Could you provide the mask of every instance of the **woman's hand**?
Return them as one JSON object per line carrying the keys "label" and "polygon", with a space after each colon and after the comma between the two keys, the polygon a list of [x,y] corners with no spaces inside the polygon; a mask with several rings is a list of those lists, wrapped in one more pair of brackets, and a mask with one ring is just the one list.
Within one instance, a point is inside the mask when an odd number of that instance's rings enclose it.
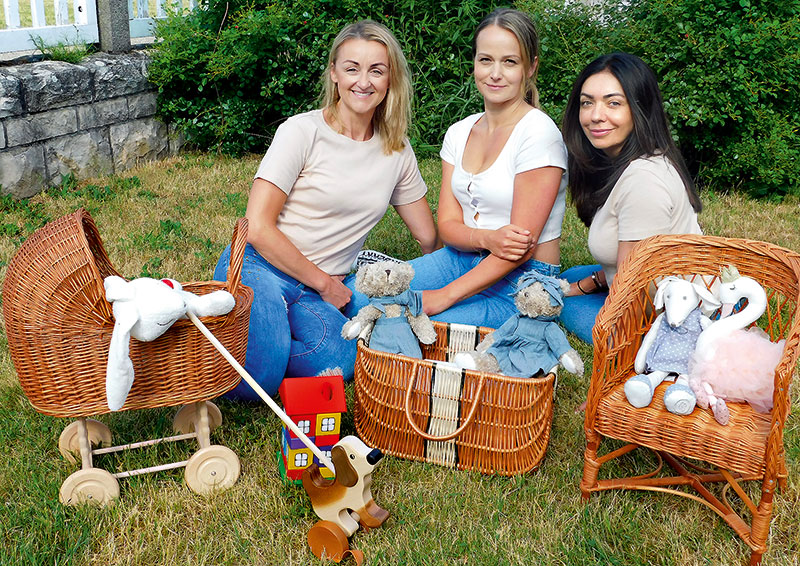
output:
{"label": "woman's hand", "polygon": [[481,247],[486,249],[499,258],[509,261],[517,261],[523,257],[528,251],[532,244],[532,236],[529,230],[513,224],[512,223],[492,231],[488,231],[483,239]]}
{"label": "woman's hand", "polygon": [[425,314],[431,316],[442,312],[446,310],[454,304],[453,302],[445,288],[432,290],[423,290],[422,294],[423,310]]}
{"label": "woman's hand", "polygon": [[343,308],[351,300],[352,291],[342,283],[343,277],[337,276],[330,276],[327,283],[319,292],[322,299],[331,304],[338,309]]}

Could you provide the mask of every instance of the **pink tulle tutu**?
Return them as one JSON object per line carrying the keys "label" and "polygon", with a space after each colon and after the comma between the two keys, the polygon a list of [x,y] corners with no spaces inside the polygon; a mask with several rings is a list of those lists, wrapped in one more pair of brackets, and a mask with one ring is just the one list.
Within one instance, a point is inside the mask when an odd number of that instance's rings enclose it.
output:
{"label": "pink tulle tutu", "polygon": [[697,353],[692,356],[689,366],[690,379],[694,379],[710,384],[716,396],[732,402],[748,402],[755,411],[763,413],[769,412],[773,405],[774,371],[782,356],[785,340],[774,343],[769,340],[763,330],[756,328],[745,330],[737,330],[715,342],[716,351],[710,360],[701,360]]}

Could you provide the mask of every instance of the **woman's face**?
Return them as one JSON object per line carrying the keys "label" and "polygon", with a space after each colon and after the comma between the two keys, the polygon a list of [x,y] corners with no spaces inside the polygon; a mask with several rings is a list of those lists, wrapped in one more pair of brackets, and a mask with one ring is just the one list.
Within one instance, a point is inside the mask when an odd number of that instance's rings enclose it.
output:
{"label": "woman's face", "polygon": [[344,42],[339,49],[334,63],[330,70],[331,79],[336,85],[340,98],[338,105],[340,114],[348,114],[363,116],[367,115],[371,119],[375,110],[385,98],[389,88],[390,79],[388,54],[385,46],[379,42],[360,39],[351,39]]}
{"label": "woman's face", "polygon": [[594,147],[603,151],[610,157],[617,157],[625,141],[634,129],[633,119],[631,109],[621,84],[610,71],[602,71],[589,77],[582,85],[580,97],[579,121],[586,136]]}
{"label": "woman's face", "polygon": [[519,43],[515,35],[511,32],[495,25],[490,25],[482,30],[476,38],[476,53],[474,61],[474,75],[477,88],[482,95],[486,104],[501,104],[522,99],[524,91],[523,87],[526,80],[531,77],[534,71],[536,62],[529,68],[524,68],[523,59]]}

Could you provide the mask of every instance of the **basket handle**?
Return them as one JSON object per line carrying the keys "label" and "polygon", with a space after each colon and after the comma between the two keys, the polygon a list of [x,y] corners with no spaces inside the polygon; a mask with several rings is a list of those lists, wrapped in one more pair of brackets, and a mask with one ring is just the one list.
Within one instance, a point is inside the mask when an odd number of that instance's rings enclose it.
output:
{"label": "basket handle", "polygon": [[406,419],[413,430],[424,439],[430,441],[446,441],[456,437],[464,431],[471,423],[475,415],[484,385],[485,381],[485,372],[480,372],[480,379],[473,404],[464,422],[458,429],[451,433],[443,436],[438,436],[431,435],[421,430],[413,420],[411,413],[410,406],[411,393],[415,382],[417,378],[417,372],[418,362],[414,362],[412,369],[412,376],[407,387],[404,406]]}
{"label": "basket handle", "polygon": [[237,220],[234,229],[232,238],[229,267],[227,274],[226,290],[235,296],[241,281],[241,273],[245,248],[247,243],[248,233],[248,219],[243,217]]}

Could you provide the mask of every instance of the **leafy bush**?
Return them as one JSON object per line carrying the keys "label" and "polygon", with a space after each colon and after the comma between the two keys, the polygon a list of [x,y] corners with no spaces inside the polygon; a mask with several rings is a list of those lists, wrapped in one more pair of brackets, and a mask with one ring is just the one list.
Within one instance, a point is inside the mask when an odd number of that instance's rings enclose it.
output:
{"label": "leafy bush", "polygon": [[236,2],[213,0],[187,16],[173,15],[156,28],[161,41],[155,49],[149,75],[160,90],[160,113],[183,130],[188,140],[203,148],[214,148],[232,154],[263,150],[278,122],[295,113],[316,107],[320,77],[327,62],[328,51],[335,35],[346,24],[368,16],[386,25],[396,34],[409,61],[416,88],[416,121],[410,134],[415,147],[437,149],[452,116],[461,116],[480,107],[470,83],[469,46],[475,23],[492,8],[485,0],[467,0],[454,6],[435,0],[402,0],[388,4],[377,0],[304,0]]}
{"label": "leafy bush", "polygon": [[[600,6],[557,0],[518,0],[515,5],[533,15],[542,38],[539,86],[543,109],[558,122],[573,81],[584,65],[598,55],[619,49],[640,55],[657,73],[677,140],[701,186],[740,189],[754,196],[778,199],[789,193],[800,193],[797,162],[800,151],[800,0],[769,2],[743,0],[608,0]],[[487,0],[466,0],[456,3],[433,0],[287,0],[279,3],[266,0],[211,0],[189,16],[172,17],[157,28],[162,41],[156,48],[149,74],[160,90],[160,113],[183,130],[189,140],[200,147],[234,154],[264,150],[277,124],[290,115],[315,107],[329,46],[341,26],[368,16],[394,30],[410,63],[415,87],[415,117],[410,134],[414,148],[424,156],[437,152],[448,125],[482,107],[471,79],[470,42],[475,25],[495,4]]]}
{"label": "leafy bush", "polygon": [[[682,151],[700,186],[719,189],[738,188],[756,197],[779,199],[790,193],[800,194],[798,159],[800,155],[800,37],[800,1],[764,2],[753,0],[633,0],[626,6],[621,1],[607,2],[604,19],[578,3],[554,9],[548,0],[517,2],[524,9],[542,14],[544,94],[554,109],[562,108],[572,80],[584,65],[597,55],[616,50],[640,55],[657,73],[669,116]],[[565,73],[569,81],[560,81]]]}

